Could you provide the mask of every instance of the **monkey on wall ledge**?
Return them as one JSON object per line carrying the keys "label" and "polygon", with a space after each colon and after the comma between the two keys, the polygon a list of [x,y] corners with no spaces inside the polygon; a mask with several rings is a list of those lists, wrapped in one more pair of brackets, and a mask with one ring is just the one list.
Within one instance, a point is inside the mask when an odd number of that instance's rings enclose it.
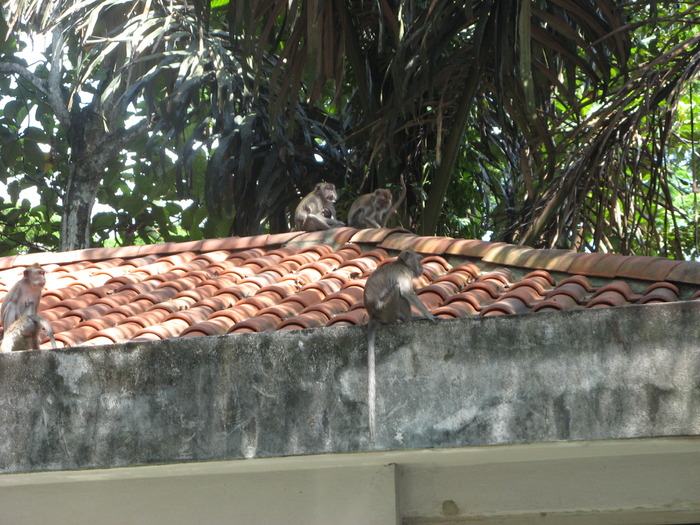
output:
{"label": "monkey on wall ledge", "polygon": [[51,341],[53,349],[57,347],[52,328],[47,321],[38,315],[24,315],[16,320],[6,329],[0,345],[1,352],[9,352],[23,350],[34,350],[39,348],[40,340],[39,336],[42,330],[46,331]]}
{"label": "monkey on wall ledge", "polygon": [[398,208],[405,198],[407,191],[404,179],[402,174],[400,179],[402,190],[402,194],[392,207],[392,195],[389,189],[380,188],[371,193],[361,195],[353,202],[348,213],[348,225],[355,228],[381,228],[385,227],[390,217]]}
{"label": "monkey on wall ledge", "polygon": [[427,318],[436,323],[435,318],[418,297],[413,289],[413,278],[421,276],[423,272],[420,255],[410,250],[405,250],[400,253],[395,261],[384,265],[376,269],[367,279],[364,289],[364,304],[369,316],[367,335],[368,351],[368,405],[370,438],[374,440],[376,428],[376,391],[375,346],[376,332],[379,325],[391,323],[400,320],[406,322],[412,319],[411,306],[415,307]]}
{"label": "monkey on wall ledge", "polygon": [[39,264],[35,263],[24,269],[22,278],[16,283],[12,287],[5,296],[0,309],[0,316],[2,320],[2,325],[6,329],[16,320],[24,315],[36,315],[41,297],[42,291],[46,282],[45,275],[45,271]]}
{"label": "monkey on wall ledge", "polygon": [[37,314],[43,288],[46,282],[44,269],[36,263],[24,269],[22,278],[16,283],[4,297],[0,310],[4,333],[0,349],[3,353],[16,350],[39,349],[39,336],[42,330],[47,331],[54,349],[56,345],[53,332],[48,322]]}
{"label": "monkey on wall ledge", "polygon": [[299,203],[295,209],[294,220],[297,230],[304,231],[314,231],[325,230],[336,227],[345,225],[343,222],[336,219],[336,212],[334,204],[337,200],[337,194],[334,184],[330,183],[320,182],[315,187],[313,191],[305,196]]}

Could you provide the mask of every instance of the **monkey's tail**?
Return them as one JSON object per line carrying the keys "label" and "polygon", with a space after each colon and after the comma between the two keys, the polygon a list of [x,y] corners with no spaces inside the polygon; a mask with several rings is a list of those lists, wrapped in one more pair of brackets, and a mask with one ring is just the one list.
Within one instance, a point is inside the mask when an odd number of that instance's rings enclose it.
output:
{"label": "monkey's tail", "polygon": [[376,420],[376,382],[375,359],[375,340],[377,324],[373,319],[370,319],[368,326],[367,338],[368,346],[367,365],[368,363],[368,405],[369,427],[370,439],[375,440]]}

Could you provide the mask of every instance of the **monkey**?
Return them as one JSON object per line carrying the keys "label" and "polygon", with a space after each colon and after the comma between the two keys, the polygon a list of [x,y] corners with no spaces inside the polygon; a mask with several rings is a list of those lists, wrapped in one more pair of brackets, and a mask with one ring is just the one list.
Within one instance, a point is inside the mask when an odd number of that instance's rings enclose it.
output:
{"label": "monkey", "polygon": [[313,191],[305,196],[296,207],[294,215],[295,226],[298,230],[311,231],[326,230],[333,227],[344,226],[344,223],[335,218],[336,213],[334,204],[337,199],[337,195],[335,187],[332,183],[321,182],[316,185]]}
{"label": "monkey", "polygon": [[368,357],[368,405],[370,438],[374,440],[376,424],[376,386],[375,363],[375,341],[377,328],[381,324],[387,324],[400,320],[406,322],[412,319],[411,306],[415,307],[427,318],[435,323],[435,318],[417,296],[413,289],[413,278],[421,276],[423,269],[420,255],[410,250],[405,250],[400,253],[395,261],[384,265],[378,268],[367,278],[364,289],[364,304],[369,316],[367,335]]}
{"label": "monkey", "polygon": [[46,282],[45,275],[45,271],[39,264],[35,263],[25,268],[22,279],[13,285],[13,286],[5,296],[0,307],[0,315],[4,329],[7,330],[15,320],[25,315],[36,315],[39,305],[43,288]]}
{"label": "monkey", "polygon": [[355,228],[381,228],[385,227],[390,217],[398,208],[406,196],[406,186],[402,174],[400,180],[402,187],[402,194],[392,207],[392,194],[388,189],[380,188],[371,193],[365,194],[358,197],[352,204],[348,213],[348,225]]}
{"label": "monkey", "polygon": [[10,352],[20,350],[27,350],[38,349],[40,341],[39,336],[42,329],[46,331],[50,339],[53,348],[57,348],[52,328],[46,320],[39,316],[34,314],[30,315],[24,315],[15,320],[5,331],[0,347],[1,352]]}
{"label": "monkey", "polygon": [[381,228],[383,215],[391,207],[392,199],[391,193],[388,189],[380,188],[371,193],[361,195],[353,202],[348,213],[348,225],[355,228]]}

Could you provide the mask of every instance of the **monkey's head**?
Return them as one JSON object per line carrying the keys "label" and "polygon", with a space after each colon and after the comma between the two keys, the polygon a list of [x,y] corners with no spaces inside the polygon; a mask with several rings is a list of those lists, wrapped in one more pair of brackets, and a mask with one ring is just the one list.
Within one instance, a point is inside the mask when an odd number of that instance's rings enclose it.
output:
{"label": "monkey's head", "polygon": [[46,281],[45,278],[45,271],[38,263],[34,263],[25,269],[23,273],[23,278],[29,285],[43,287]]}
{"label": "monkey's head", "polygon": [[337,195],[336,190],[334,184],[322,182],[323,183],[318,183],[315,187],[315,193],[325,200],[330,202],[335,203],[337,199]]}
{"label": "monkey's head", "polygon": [[374,191],[373,196],[373,206],[376,211],[381,211],[389,209],[391,206],[392,200],[392,196],[391,192],[387,189],[380,188]]}
{"label": "monkey's head", "polygon": [[418,254],[410,250],[403,250],[398,256],[398,260],[408,268],[411,270],[413,277],[418,277],[422,275],[423,271],[423,267],[421,263],[421,256]]}

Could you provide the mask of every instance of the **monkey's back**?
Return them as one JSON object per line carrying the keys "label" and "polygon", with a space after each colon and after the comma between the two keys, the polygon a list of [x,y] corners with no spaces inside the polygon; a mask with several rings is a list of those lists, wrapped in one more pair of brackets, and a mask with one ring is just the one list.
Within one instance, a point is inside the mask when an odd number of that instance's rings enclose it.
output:
{"label": "monkey's back", "polygon": [[365,284],[364,293],[364,301],[365,307],[371,317],[379,321],[383,324],[394,322],[400,317],[401,308],[400,301],[401,297],[400,292],[400,280],[404,273],[408,276],[410,273],[407,268],[403,268],[392,264],[387,264],[374,271],[368,278]]}

